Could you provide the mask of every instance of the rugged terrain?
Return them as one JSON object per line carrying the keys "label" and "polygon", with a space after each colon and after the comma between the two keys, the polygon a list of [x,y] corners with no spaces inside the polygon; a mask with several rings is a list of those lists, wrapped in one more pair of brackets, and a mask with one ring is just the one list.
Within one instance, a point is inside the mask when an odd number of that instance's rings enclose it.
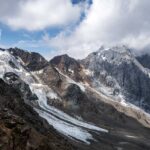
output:
{"label": "rugged terrain", "polygon": [[69,150],[73,149],[86,150],[124,150],[128,149],[133,150],[150,150],[150,99],[150,80],[149,71],[132,53],[129,48],[122,46],[123,47],[101,48],[88,56],[82,60],[76,60],[66,55],[57,56],[49,61],[45,60],[40,54],[26,51],[16,48],[12,48],[7,50],[3,49],[0,50],[0,123],[0,148],[5,150],[40,149],[48,150],[52,149],[62,149]]}
{"label": "rugged terrain", "polygon": [[141,55],[136,57],[137,59],[145,68],[150,69],[150,54],[143,54],[145,55]]}

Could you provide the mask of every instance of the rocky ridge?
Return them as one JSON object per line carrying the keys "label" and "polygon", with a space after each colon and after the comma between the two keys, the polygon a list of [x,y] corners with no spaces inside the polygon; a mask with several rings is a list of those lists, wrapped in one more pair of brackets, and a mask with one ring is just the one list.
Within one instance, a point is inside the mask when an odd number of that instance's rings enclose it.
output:
{"label": "rocky ridge", "polygon": [[[8,90],[5,95],[11,95],[11,99],[6,97],[5,101],[1,100],[2,106],[4,106],[1,111],[2,113],[6,111],[11,112],[23,120],[27,126],[33,130],[25,139],[27,146],[30,142],[30,136],[35,135],[39,135],[43,138],[39,139],[35,138],[35,141],[40,141],[36,148],[32,140],[31,146],[40,150],[41,145],[46,146],[45,149],[56,149],[60,146],[60,149],[93,149],[97,150],[102,149],[106,150],[119,149],[147,150],[150,148],[149,141],[150,124],[149,123],[149,115],[128,102],[134,102],[132,101],[128,101],[128,96],[123,91],[129,92],[128,91],[126,86],[122,86],[118,79],[118,75],[122,77],[117,70],[123,68],[124,64],[131,65],[135,72],[136,68],[147,83],[148,79],[146,77],[147,73],[140,63],[134,58],[130,51],[125,48],[127,47],[118,48],[116,47],[111,49],[106,49],[102,48],[98,51],[90,55],[84,60],[78,61],[66,55],[56,57],[49,62],[48,62],[41,56],[39,54],[35,55],[26,51],[17,49],[17,54],[16,49],[6,50],[2,50],[0,56],[0,68],[2,84],[7,89],[14,89],[18,93],[19,97],[18,99]],[[134,95],[132,100],[137,95],[134,93],[129,93],[129,96]],[[1,121],[2,129],[6,129],[3,124],[6,124]],[[124,95],[126,99],[121,99],[120,95]],[[105,71],[107,75],[103,74],[103,76],[99,75]],[[39,65],[39,68],[36,67],[36,60]],[[24,141],[24,136],[23,139],[17,143],[20,143]],[[129,82],[127,78],[125,78],[125,82]],[[43,142],[43,139],[50,143]],[[52,142],[48,140],[50,136]],[[18,136],[22,136],[24,134],[19,134]],[[35,57],[34,60],[30,58]],[[105,91],[100,90],[103,88]]]}

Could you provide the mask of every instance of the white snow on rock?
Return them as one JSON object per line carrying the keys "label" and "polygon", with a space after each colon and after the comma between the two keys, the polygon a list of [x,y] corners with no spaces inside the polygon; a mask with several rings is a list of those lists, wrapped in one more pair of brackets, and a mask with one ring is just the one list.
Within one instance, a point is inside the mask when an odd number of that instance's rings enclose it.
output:
{"label": "white snow on rock", "polygon": [[38,74],[42,74],[43,73],[43,69],[36,71],[35,71],[31,73]]}
{"label": "white snow on rock", "polygon": [[83,71],[86,75],[91,76],[93,76],[93,71],[92,71],[88,69],[83,69]]}
{"label": "white snow on rock", "polygon": [[87,140],[94,140],[91,134],[90,134],[85,130],[79,127],[77,127],[73,125],[68,123],[61,120],[46,112],[39,109],[35,109],[39,114],[39,115],[47,120],[49,124],[53,126],[56,130],[65,135],[71,138],[73,138],[86,143],[86,144],[90,144],[91,143]]}
{"label": "white snow on rock", "polygon": [[[31,74],[24,69],[21,65],[18,60],[7,51],[0,51],[0,78],[3,78],[4,74],[8,72],[12,72],[19,76],[20,78],[28,84],[30,84],[34,82],[34,80],[31,76]],[[9,61],[13,62],[17,68],[16,70],[16,68],[12,68],[9,63]]]}
{"label": "white snow on rock", "polygon": [[73,75],[74,71],[73,70],[69,68],[68,71],[72,73]]}
{"label": "white snow on rock", "polygon": [[[47,120],[47,122],[51,125],[59,132],[71,138],[90,144],[90,140],[94,140],[90,131],[99,132],[103,132],[107,133],[109,131],[108,130],[97,127],[96,126],[83,121],[72,117],[56,108],[51,106],[47,104],[47,97],[53,99],[60,99],[56,93],[46,85],[42,84],[40,79],[34,74],[42,73],[42,69],[38,72],[32,73],[34,72],[28,72],[20,65],[24,63],[19,59],[15,59],[15,57],[11,55],[8,51],[0,51],[0,78],[3,78],[4,74],[8,72],[13,72],[19,76],[23,81],[29,85],[32,92],[36,94],[38,98],[37,103],[38,105],[33,106],[34,108],[41,117]],[[98,92],[95,88],[91,88],[90,86],[83,85],[82,83],[78,83],[73,80],[67,76],[65,75],[56,68],[60,74],[62,74],[66,79],[68,83],[72,83],[78,85],[83,92],[87,88],[88,88],[98,94],[105,99],[111,100],[114,101],[114,99],[111,99],[109,90],[103,87],[103,92]],[[120,99],[121,100],[117,103],[136,112],[140,112],[144,115],[148,117],[145,118],[150,118],[150,116],[150,115],[146,113],[142,110],[134,105],[127,103],[124,99],[122,95],[119,95]],[[17,68],[12,68],[9,63],[9,60],[13,62]],[[104,55],[100,55],[103,53],[100,53],[99,56],[102,60],[106,60],[105,59]],[[93,72],[89,70],[87,70],[87,74],[92,74]],[[33,79],[33,76],[37,79],[38,83]],[[144,68],[140,66],[139,67],[144,70],[142,71],[145,72]],[[110,51],[105,49],[105,53]],[[140,63],[136,62],[135,62],[137,66]],[[132,136],[128,135],[127,134],[128,137],[133,138]],[[150,122],[150,119],[148,121]],[[101,93],[106,93],[104,94]]]}
{"label": "white snow on rock", "polygon": [[103,54],[102,56],[101,56],[104,61],[107,59]]}
{"label": "white snow on rock", "polygon": [[[37,102],[38,106],[36,105],[33,106],[36,111],[38,112],[41,117],[47,120],[49,124],[53,126],[57,131],[69,137],[86,143],[86,144],[90,144],[90,140],[94,140],[92,136],[88,131],[104,132],[108,133],[108,130],[97,127],[91,124],[87,123],[83,121],[79,121],[79,120],[74,118],[59,110],[58,109],[47,104],[47,97],[53,99],[59,99],[59,98],[55,92],[46,85],[42,84],[40,79],[32,72],[27,72],[21,65],[20,59],[18,59],[18,60],[7,51],[0,51],[0,78],[4,79],[3,78],[4,74],[8,72],[12,72],[18,75],[24,82],[28,84],[32,92],[37,95],[38,99]],[[66,76],[67,79],[69,83],[73,83],[78,85],[81,89],[82,91],[86,91],[83,85],[79,83],[77,83],[68,77]],[[18,69],[10,67],[9,61],[11,61],[16,65]],[[33,79],[33,76],[37,79],[38,83]],[[42,70],[38,72],[39,73],[43,72],[42,71]]]}
{"label": "white snow on rock", "polygon": [[56,69],[59,73],[60,74],[65,77],[68,83],[77,84],[75,85],[79,86],[82,91],[85,92],[85,88],[83,84],[78,82],[76,82],[72,79],[68,77],[68,76],[64,74],[57,68]]}
{"label": "white snow on rock", "polygon": [[45,92],[40,88],[37,85],[36,89],[35,87],[36,86],[32,87],[32,91],[38,96],[38,103],[41,109],[35,108],[35,109],[39,114],[39,115],[47,120],[49,124],[50,124],[57,130],[63,134],[67,136],[78,140],[84,142],[88,144],[90,144],[88,140],[92,140],[93,138],[91,134],[87,132],[89,131],[88,130],[100,132],[108,132],[108,130],[100,128],[95,126],[76,119],[59,110],[58,109],[47,104],[47,100],[46,96],[47,96]]}

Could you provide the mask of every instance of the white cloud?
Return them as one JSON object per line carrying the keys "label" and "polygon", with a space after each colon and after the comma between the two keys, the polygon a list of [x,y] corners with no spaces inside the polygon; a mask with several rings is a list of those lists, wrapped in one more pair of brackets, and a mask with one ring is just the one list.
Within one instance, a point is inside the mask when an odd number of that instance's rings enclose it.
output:
{"label": "white cloud", "polygon": [[[150,12],[149,5],[150,7],[150,0],[94,0],[89,10],[87,3],[75,5],[72,5],[71,0],[6,0],[0,0],[0,21],[14,29],[25,29],[31,31],[42,30],[48,27],[63,27],[63,31],[55,37],[51,37],[50,33],[45,33],[42,40],[40,40],[40,45],[47,47],[53,48],[55,50],[50,52],[50,57],[63,53],[67,53],[74,57],[80,58],[84,57],[89,53],[96,50],[102,45],[113,45],[122,43],[130,46],[139,50],[146,49],[150,47]],[[72,25],[77,23],[80,19],[83,10],[86,14],[85,18],[73,29]],[[32,46],[36,45],[36,41],[32,42],[20,42],[19,45],[26,45],[27,43]]]}
{"label": "white cloud", "polygon": [[132,34],[132,36],[128,36],[128,37],[123,39],[122,43],[126,43],[124,44],[129,45],[134,48],[137,47],[139,49],[143,49],[149,45],[150,45],[150,33],[146,33],[144,34],[145,33],[141,34],[136,37],[135,38]]}
{"label": "white cloud", "polygon": [[150,0],[124,0],[126,1],[120,0],[93,0],[93,3],[91,7],[87,12],[85,19],[72,31],[67,29],[55,37],[53,38],[46,36],[46,38],[43,38],[46,43],[58,50],[59,51],[52,52],[52,55],[55,55],[63,53],[67,53],[74,57],[81,58],[86,56],[90,52],[97,49],[102,45],[113,45],[123,43],[128,44],[128,45],[138,49],[141,49],[150,45],[150,15],[149,17],[150,11],[149,7],[150,5]]}
{"label": "white cloud", "polygon": [[71,0],[14,0],[12,3],[12,0],[0,0],[1,5],[0,6],[0,21],[8,25],[12,28],[15,29],[25,29],[30,31],[37,30],[41,30],[46,28],[47,27],[60,27],[65,26],[69,24],[73,24],[77,22],[80,18],[83,8],[81,4],[75,5],[72,4]]}

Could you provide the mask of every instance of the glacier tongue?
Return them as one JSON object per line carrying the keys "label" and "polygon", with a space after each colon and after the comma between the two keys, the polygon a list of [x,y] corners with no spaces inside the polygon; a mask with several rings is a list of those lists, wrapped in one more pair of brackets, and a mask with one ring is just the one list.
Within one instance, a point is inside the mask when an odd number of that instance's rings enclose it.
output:
{"label": "glacier tongue", "polygon": [[[41,117],[46,119],[50,125],[52,125],[56,130],[65,135],[71,138],[90,144],[91,143],[87,140],[94,140],[92,136],[88,131],[88,130],[92,131],[103,132],[108,132],[108,130],[100,128],[95,126],[78,120],[70,116],[54,107],[51,106],[47,104],[47,96],[45,91],[44,90],[43,85],[39,84],[38,83],[36,87],[35,83],[34,86],[30,84],[32,92],[36,94],[38,97],[38,107],[33,108],[38,112]],[[52,92],[51,95],[55,94],[51,91]]]}

